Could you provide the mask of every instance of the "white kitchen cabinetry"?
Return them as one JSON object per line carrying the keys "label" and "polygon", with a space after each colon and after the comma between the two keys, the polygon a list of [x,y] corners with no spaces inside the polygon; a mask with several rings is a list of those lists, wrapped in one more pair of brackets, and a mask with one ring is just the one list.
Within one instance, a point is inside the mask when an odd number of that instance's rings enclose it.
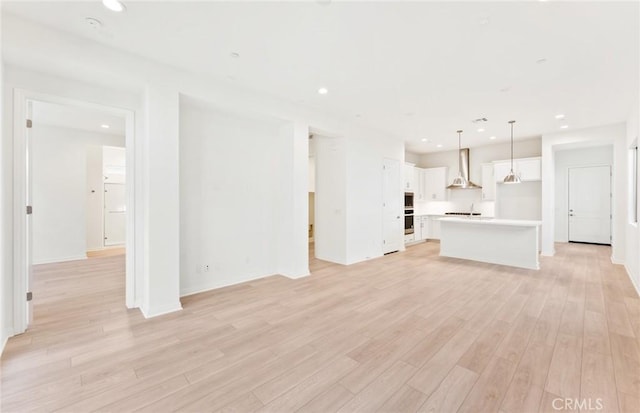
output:
{"label": "white kitchen cabinetry", "polygon": [[494,176],[494,164],[482,164],[482,201],[489,201],[495,199],[496,185],[496,180]]}
{"label": "white kitchen cabinetry", "polygon": [[[534,158],[524,158],[514,159],[513,164],[514,173],[523,181],[541,181],[541,157],[536,157]],[[505,161],[497,161],[493,163],[495,182],[501,183],[511,170],[511,163],[509,159]]]}
{"label": "white kitchen cabinetry", "polygon": [[429,238],[429,216],[424,215],[426,216],[421,216],[417,217],[418,219],[418,230],[416,233],[416,240],[425,240]]}
{"label": "white kitchen cabinetry", "polygon": [[517,160],[517,171],[522,181],[537,181],[541,180],[541,158],[525,158]]}
{"label": "white kitchen cabinetry", "polygon": [[440,240],[440,216],[427,216],[427,237],[424,239],[431,239]]}
{"label": "white kitchen cabinetry", "polygon": [[425,169],[414,167],[414,201],[425,201]]}
{"label": "white kitchen cabinetry", "polygon": [[414,164],[409,163],[405,163],[404,170],[404,192],[414,192],[415,182],[415,171],[414,173],[415,168]]}
{"label": "white kitchen cabinetry", "polygon": [[[509,174],[511,167],[511,161],[497,161],[493,163],[494,171],[494,178],[495,182],[499,183],[503,182],[505,177]],[[517,175],[517,165],[514,159],[514,171]]]}
{"label": "white kitchen cabinetry", "polygon": [[446,190],[447,182],[446,184],[447,176],[447,167],[439,167],[437,168],[428,168],[423,170],[424,184],[424,199],[427,201],[445,201],[447,193]]}

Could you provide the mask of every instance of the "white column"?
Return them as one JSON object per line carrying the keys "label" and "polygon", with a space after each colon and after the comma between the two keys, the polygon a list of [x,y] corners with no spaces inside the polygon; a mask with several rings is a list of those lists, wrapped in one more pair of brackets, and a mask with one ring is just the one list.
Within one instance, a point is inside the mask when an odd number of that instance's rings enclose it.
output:
{"label": "white column", "polygon": [[278,266],[278,273],[291,278],[297,278],[309,275],[308,256],[308,164],[308,126],[300,123],[291,122],[281,128],[281,148],[283,152],[280,171],[282,185],[279,197],[279,207]]}
{"label": "white column", "polygon": [[145,182],[146,210],[145,256],[146,260],[142,310],[147,318],[179,310],[181,306],[179,299],[179,253],[179,136],[179,95],[176,89],[153,85],[146,88],[146,134],[145,138],[146,154]]}

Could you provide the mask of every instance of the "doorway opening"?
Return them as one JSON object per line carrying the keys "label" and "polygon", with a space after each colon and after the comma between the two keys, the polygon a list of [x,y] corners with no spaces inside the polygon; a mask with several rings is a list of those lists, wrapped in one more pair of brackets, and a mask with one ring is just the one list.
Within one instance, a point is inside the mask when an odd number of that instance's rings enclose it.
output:
{"label": "doorway opening", "polygon": [[26,331],[30,323],[39,319],[66,318],[69,312],[96,310],[104,312],[106,302],[115,309],[135,306],[133,263],[133,158],[125,148],[133,146],[133,115],[130,111],[16,90],[14,95],[15,125],[26,125],[24,129],[16,127],[14,135],[14,236],[15,242],[14,325],[15,335]]}

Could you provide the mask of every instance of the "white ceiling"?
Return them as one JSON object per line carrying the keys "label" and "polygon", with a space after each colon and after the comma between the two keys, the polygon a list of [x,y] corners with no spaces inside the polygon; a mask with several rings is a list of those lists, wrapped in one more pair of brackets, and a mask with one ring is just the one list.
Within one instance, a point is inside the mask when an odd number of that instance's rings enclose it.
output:
{"label": "white ceiling", "polygon": [[[285,2],[125,2],[128,11],[119,14],[108,11],[98,2],[3,2],[3,11],[184,69],[208,75],[305,105],[337,113],[405,140],[410,151],[423,152],[457,148],[456,129],[464,129],[463,146],[475,146],[509,140],[508,120],[515,119],[515,139],[559,131],[563,123],[573,129],[624,121],[638,92],[640,33],[639,2],[397,2],[334,2],[321,1]],[[103,28],[95,31],[84,22],[87,16],[103,21]],[[487,117],[486,132],[478,133],[472,119]],[[316,94],[319,87],[329,88],[328,95]],[[563,122],[553,117],[560,113],[567,115]]]}
{"label": "white ceiling", "polygon": [[[46,125],[50,125],[86,131],[110,134],[121,136],[125,136],[125,118],[114,115],[105,113],[92,109],[75,106],[56,104],[47,102],[35,101],[33,104],[32,117],[35,128],[40,124]],[[102,125],[108,125],[110,128],[103,128]]]}

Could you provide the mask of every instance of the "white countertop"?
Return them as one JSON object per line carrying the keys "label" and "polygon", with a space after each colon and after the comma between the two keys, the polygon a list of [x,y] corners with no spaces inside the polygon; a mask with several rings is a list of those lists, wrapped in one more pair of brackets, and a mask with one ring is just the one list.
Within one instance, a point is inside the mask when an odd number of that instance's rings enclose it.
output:
{"label": "white countertop", "polygon": [[542,221],[526,220],[499,219],[493,218],[475,218],[446,217],[438,219],[440,221],[461,223],[470,224],[493,225],[510,226],[533,227],[542,225]]}

